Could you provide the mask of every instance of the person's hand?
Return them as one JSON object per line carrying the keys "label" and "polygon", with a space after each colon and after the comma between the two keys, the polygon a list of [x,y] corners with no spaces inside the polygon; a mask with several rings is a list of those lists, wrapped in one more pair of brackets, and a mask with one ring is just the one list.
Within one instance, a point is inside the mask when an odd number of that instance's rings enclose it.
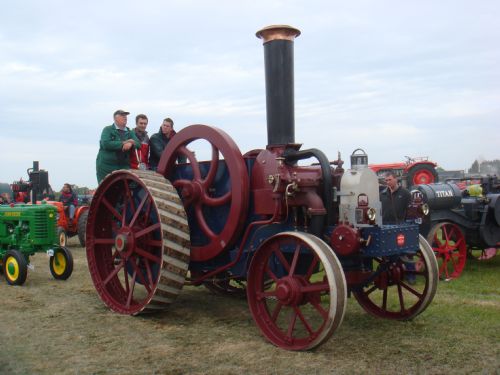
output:
{"label": "person's hand", "polygon": [[130,150],[133,146],[134,145],[133,142],[134,141],[130,142],[127,141],[126,143],[125,141],[122,147],[122,151],[126,151]]}

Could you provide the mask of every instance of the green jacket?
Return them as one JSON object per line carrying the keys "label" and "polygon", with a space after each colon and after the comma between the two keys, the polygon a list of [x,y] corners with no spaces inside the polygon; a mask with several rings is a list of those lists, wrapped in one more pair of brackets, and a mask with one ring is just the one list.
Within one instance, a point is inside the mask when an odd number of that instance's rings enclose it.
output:
{"label": "green jacket", "polygon": [[130,153],[134,149],[124,152],[122,151],[123,141],[131,138],[134,142],[135,149],[139,149],[141,145],[140,142],[133,131],[126,127],[123,132],[116,128],[115,123],[104,128],[101,134],[99,151],[96,160],[96,171],[98,183],[102,181],[107,174],[119,169],[130,169]]}

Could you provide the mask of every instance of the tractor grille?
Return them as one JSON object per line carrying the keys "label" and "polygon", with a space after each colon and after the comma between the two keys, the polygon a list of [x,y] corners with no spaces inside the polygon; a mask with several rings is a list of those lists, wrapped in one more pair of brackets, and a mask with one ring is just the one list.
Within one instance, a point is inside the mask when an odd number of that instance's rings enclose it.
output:
{"label": "tractor grille", "polygon": [[45,244],[51,242],[55,239],[56,228],[55,227],[55,211],[53,207],[47,205],[44,209],[39,209],[33,212],[32,223],[30,230],[30,236],[34,243],[35,244]]}

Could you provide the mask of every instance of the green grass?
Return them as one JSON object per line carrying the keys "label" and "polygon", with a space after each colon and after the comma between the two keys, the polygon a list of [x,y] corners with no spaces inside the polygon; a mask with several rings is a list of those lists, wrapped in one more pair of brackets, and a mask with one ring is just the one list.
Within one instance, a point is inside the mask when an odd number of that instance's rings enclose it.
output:
{"label": "green grass", "polygon": [[122,316],[109,311],[99,299],[89,276],[83,249],[71,247],[76,262],[74,274],[64,283],[52,279],[48,270],[46,257],[34,256],[35,271],[30,271],[25,286],[11,288],[0,278],[0,343],[0,374],[281,374],[500,374],[500,255],[488,261],[469,261],[460,279],[439,283],[435,299],[424,312],[411,321],[402,322],[379,319],[367,314],[353,298],[349,299],[343,323],[328,342],[311,352],[289,352],[273,346],[265,340],[254,323],[245,300],[216,295],[201,287],[187,287],[168,310],[160,314],[136,317]]}

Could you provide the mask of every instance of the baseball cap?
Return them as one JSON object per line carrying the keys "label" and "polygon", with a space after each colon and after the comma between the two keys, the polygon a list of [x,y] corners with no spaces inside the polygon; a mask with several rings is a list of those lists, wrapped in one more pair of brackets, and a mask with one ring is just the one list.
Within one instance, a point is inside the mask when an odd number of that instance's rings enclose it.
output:
{"label": "baseball cap", "polygon": [[113,115],[113,116],[120,115],[129,115],[130,113],[126,111],[119,109],[120,110],[116,110]]}

